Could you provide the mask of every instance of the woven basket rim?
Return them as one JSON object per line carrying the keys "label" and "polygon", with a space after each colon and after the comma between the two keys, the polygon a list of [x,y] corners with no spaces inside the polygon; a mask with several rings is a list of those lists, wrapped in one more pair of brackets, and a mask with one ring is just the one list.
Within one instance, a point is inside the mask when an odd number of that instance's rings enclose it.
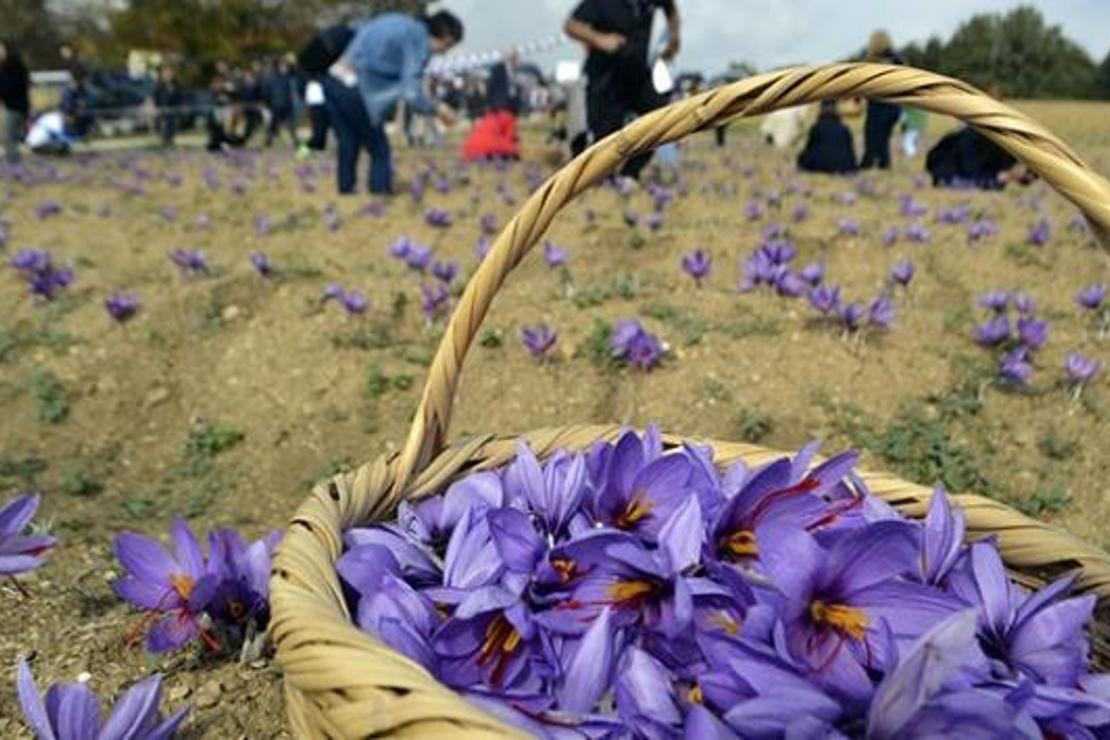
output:
{"label": "woven basket rim", "polygon": [[[392,735],[487,737],[493,734],[522,735],[437,683],[426,671],[353,625],[334,566],[342,547],[342,531],[354,524],[383,520],[403,498],[427,495],[458,474],[507,462],[515,453],[515,437],[482,436],[444,448],[455,392],[465,356],[496,293],[510,271],[539,240],[562,207],[582,191],[598,183],[631,156],[734,119],[821,100],[848,97],[883,99],[961,118],[1029,166],[1084,212],[1101,242],[1110,250],[1110,182],[1090,169],[1070,148],[1033,120],[960,81],[911,68],[869,64],[838,64],[788,69],[753,77],[680,101],[645,116],[587,150],[537,189],[503,230],[460,299],[437,352],[405,445],[397,456],[382,457],[315,487],[312,496],[299,508],[275,557],[271,586],[272,626],[278,661],[285,671],[287,710],[294,733],[304,737],[354,737]],[[1110,554],[992,500],[977,496],[955,496],[964,506],[971,534],[997,534],[1006,564],[1022,572],[1077,569],[1078,585],[1105,598],[1110,596]],[[535,430],[523,435],[542,459],[560,448],[574,449],[619,434],[619,426],[594,425]],[[930,490],[884,473],[863,474],[873,493],[911,516],[922,513]],[[783,454],[758,446],[712,440],[714,448],[755,461]]]}

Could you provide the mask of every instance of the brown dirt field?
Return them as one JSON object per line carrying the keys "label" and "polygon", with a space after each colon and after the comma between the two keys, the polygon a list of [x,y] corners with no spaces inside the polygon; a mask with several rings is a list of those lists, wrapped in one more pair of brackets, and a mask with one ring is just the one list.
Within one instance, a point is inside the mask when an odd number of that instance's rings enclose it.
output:
{"label": "brown dirt field", "polygon": [[[198,153],[144,153],[55,162],[63,180],[30,186],[0,182],[0,219],[12,225],[7,254],[24,247],[48,248],[78,275],[63,301],[37,307],[8,266],[0,279],[0,501],[26,490],[44,491],[41,513],[61,542],[45,567],[22,580],[30,597],[0,582],[0,737],[23,736],[12,688],[16,659],[31,654],[39,686],[90,672],[94,691],[112,697],[153,668],[167,673],[167,707],[194,704],[186,737],[286,737],[278,671],[273,665],[240,666],[187,651],[158,661],[124,645],[139,617],[115,598],[109,584],[120,572],[110,548],[113,534],[125,528],[164,537],[170,517],[184,514],[198,530],[229,524],[254,537],[282,524],[320,476],[396,448],[404,438],[441,327],[424,324],[417,276],[384,255],[391,240],[406,233],[473,271],[480,215],[492,212],[502,224],[515,212],[494,190],[505,181],[520,201],[526,193],[524,166],[471,169],[472,186],[441,195],[430,189],[422,207],[400,195],[380,219],[357,214],[367,199],[336,200],[329,172],[318,172],[315,192],[302,192],[287,154],[258,153],[245,168]],[[1065,354],[1077,350],[1110,364],[1110,341],[1095,339],[1073,300],[1080,287],[1110,279],[1107,257],[1088,236],[1067,229],[1075,209],[1041,183],[992,194],[914,189],[921,162],[898,161],[893,172],[866,176],[874,187],[851,206],[839,201],[858,181],[796,176],[787,158],[763,147],[742,127],[722,155],[707,136],[688,141],[682,152],[687,194],[674,200],[659,234],[629,231],[621,216],[628,208],[647,214],[651,198],[638,192],[625,204],[611,188],[590,191],[560,217],[548,237],[569,249],[573,295],[537,253],[527,258],[492,307],[486,341],[471,351],[458,400],[453,433],[510,432],[574,422],[613,421],[791,448],[815,437],[827,439],[827,450],[862,444],[866,462],[930,484],[939,476],[1023,507],[1097,544],[1110,544],[1105,482],[1110,475],[1110,399],[1105,372],[1077,403],[1059,386]],[[874,299],[898,258],[913,257],[919,269],[908,298],[898,297],[894,330],[856,344],[812,323],[806,301],[735,292],[741,260],[760,243],[759,230],[777,220],[788,225],[802,265],[819,258],[853,299]],[[1052,327],[1029,393],[1008,392],[992,383],[993,356],[970,340],[978,294],[997,288],[1028,290]],[[584,355],[595,321],[640,316],[673,350],[661,369],[646,375],[597,367]],[[1021,103],[1103,172],[1110,172],[1110,104]],[[899,216],[897,194],[905,192],[930,206],[928,244],[880,245],[883,229],[913,223]],[[743,206],[757,191],[783,191],[791,180],[812,188],[810,219],[795,227],[789,215],[802,196],[784,193],[782,209],[749,224]],[[966,203],[995,220],[1000,233],[976,246],[967,244],[965,227],[935,223],[937,210]],[[517,341],[520,326],[546,320],[559,333],[558,362],[538,367]],[[185,453],[186,440],[207,423],[242,432],[242,442],[199,461]],[[365,318],[349,319],[318,300],[330,281],[364,291],[374,303]],[[138,292],[145,304],[127,327],[111,326],[101,302],[114,287]],[[166,257],[176,247],[205,249],[215,275],[185,282]],[[699,247],[712,252],[715,270],[701,291],[677,268],[682,254]],[[148,171],[145,195],[127,195],[109,183],[125,175],[124,165]],[[248,256],[263,249],[285,276],[266,284],[250,270]],[[1026,244],[1039,201],[1055,232],[1044,248]],[[450,208],[456,226],[440,233],[423,223],[424,206]],[[430,154],[401,151],[398,166],[404,181]],[[39,222],[34,207],[48,198],[63,202],[63,213]],[[328,203],[337,203],[343,227],[330,234],[321,217]],[[837,236],[836,223],[847,216],[863,224],[862,237]],[[271,236],[258,236],[252,219],[265,213],[276,225]],[[202,171],[211,165],[220,177],[218,193],[203,187]],[[431,153],[453,178],[453,149]],[[41,421],[61,404],[69,411],[60,424]],[[373,373],[389,379],[382,393],[368,391]],[[932,140],[950,124],[933,119]],[[209,229],[193,224],[202,212],[212,219]],[[167,205],[178,212],[173,222],[158,214]],[[172,172],[184,178],[176,187],[163,176]]]}

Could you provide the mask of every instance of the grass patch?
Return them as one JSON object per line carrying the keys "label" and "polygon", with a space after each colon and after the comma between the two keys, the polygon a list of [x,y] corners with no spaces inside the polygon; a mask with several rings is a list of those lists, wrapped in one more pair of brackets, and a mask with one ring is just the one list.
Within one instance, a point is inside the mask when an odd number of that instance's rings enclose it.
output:
{"label": "grass patch", "polygon": [[768,436],[774,429],[774,420],[771,414],[756,408],[744,408],[741,412],[738,422],[738,429],[740,437],[743,441],[755,444],[760,442]]}
{"label": "grass patch", "polygon": [[680,335],[684,344],[690,346],[698,343],[714,328],[711,323],[691,312],[684,311],[665,301],[656,301],[641,307],[641,311],[644,315],[655,319],[675,329]]}
{"label": "grass patch", "polygon": [[48,467],[48,462],[35,456],[17,458],[0,455],[0,479],[16,479],[28,484],[34,484],[38,476],[45,472]]}
{"label": "grass patch", "polygon": [[38,405],[37,415],[40,422],[48,424],[59,424],[69,419],[71,408],[64,389],[57,377],[51,371],[40,368],[32,371],[29,383],[31,391]]}
{"label": "grass patch", "polygon": [[611,336],[613,329],[609,323],[600,319],[596,319],[590,332],[576,351],[576,356],[583,357],[587,359],[596,366],[603,369],[615,369],[618,364],[612,354]]}
{"label": "grass patch", "polygon": [[505,333],[502,329],[490,327],[483,330],[479,342],[480,346],[489,349],[496,349],[500,348],[504,345],[505,337]]}
{"label": "grass patch", "polygon": [[63,492],[67,495],[75,497],[91,498],[97,496],[103,491],[104,487],[102,483],[96,478],[81,471],[76,471],[67,478],[62,487]]}
{"label": "grass patch", "polygon": [[1014,506],[1024,513],[1034,517],[1038,517],[1048,514],[1058,513],[1066,508],[1071,500],[1071,493],[1062,486],[1057,485],[1047,488],[1035,490],[1028,498],[1013,500]]}

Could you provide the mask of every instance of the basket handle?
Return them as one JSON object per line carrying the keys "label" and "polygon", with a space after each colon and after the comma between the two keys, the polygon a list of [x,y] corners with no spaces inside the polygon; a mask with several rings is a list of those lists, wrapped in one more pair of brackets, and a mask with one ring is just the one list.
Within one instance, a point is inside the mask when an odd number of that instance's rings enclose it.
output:
{"label": "basket handle", "polygon": [[390,498],[397,500],[414,477],[443,449],[463,360],[496,294],[506,277],[541,238],[560,209],[579,194],[613,173],[628,158],[692,134],[733,120],[821,100],[860,97],[889,101],[961,118],[1032,169],[1086,215],[1102,245],[1110,251],[1110,183],[1086,165],[1067,145],[1033,120],[961,81],[909,67],[872,64],[836,64],[818,67],[798,67],[752,77],[671,104],[642,117],[586,150],[535,191],[501,232],[474,277],[470,280],[441,340],[406,441],[395,466],[395,483]]}

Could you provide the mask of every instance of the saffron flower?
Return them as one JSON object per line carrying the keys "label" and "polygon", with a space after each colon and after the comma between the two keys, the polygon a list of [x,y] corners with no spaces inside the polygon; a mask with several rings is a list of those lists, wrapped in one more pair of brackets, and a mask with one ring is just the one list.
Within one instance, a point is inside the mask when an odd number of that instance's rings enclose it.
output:
{"label": "saffron flower", "polygon": [[1050,241],[1052,234],[1052,228],[1050,222],[1044,218],[1040,218],[1034,225],[1030,231],[1028,237],[1028,242],[1034,246],[1044,246]]}
{"label": "saffron flower", "polygon": [[918,243],[927,243],[930,239],[930,235],[928,229],[922,224],[916,223],[906,227],[904,234],[908,241]]}
{"label": "saffron flower", "polygon": [[457,261],[445,262],[436,261],[432,267],[431,272],[434,277],[446,285],[451,285],[454,281],[458,273],[459,265]]}
{"label": "saffron flower", "polygon": [[662,361],[664,349],[658,337],[645,329],[637,319],[626,319],[617,324],[611,335],[610,340],[613,358],[637,369],[647,371],[652,369]]}
{"label": "saffron flower", "polygon": [[528,351],[532,358],[542,362],[547,357],[557,342],[557,335],[551,327],[545,324],[540,324],[534,327],[522,327],[520,334],[522,343]]}
{"label": "saffron flower", "polygon": [[993,291],[979,297],[978,301],[979,305],[983,307],[999,313],[1005,313],[1009,307],[1011,301],[1011,297],[1009,293],[1002,291]]}
{"label": "saffron flower", "polygon": [[868,312],[858,302],[850,302],[846,303],[840,303],[837,308],[837,314],[844,329],[848,332],[853,332],[858,330],[861,326],[863,320]]}
{"label": "saffron flower", "polygon": [[114,589],[121,598],[139,608],[158,616],[147,635],[147,648],[154,653],[167,652],[180,647],[205,633],[201,623],[201,616],[216,591],[219,579],[208,571],[201,545],[183,520],[177,519],[171,525],[172,554],[152,539],[128,531],[117,535],[114,546],[115,553],[127,574],[114,582]]}
{"label": "saffron flower", "polygon": [[681,261],[681,265],[684,271],[694,279],[698,287],[701,287],[702,281],[708,277],[712,268],[712,259],[708,252],[699,249],[682,257]]}
{"label": "saffron flower", "polygon": [[987,219],[983,219],[970,224],[967,230],[968,240],[974,243],[997,234],[998,230],[994,223]]}
{"label": "saffron flower", "polygon": [[357,291],[345,291],[339,300],[347,312],[352,315],[360,315],[365,313],[369,307],[369,301],[363,294]]}
{"label": "saffron flower", "polygon": [[1024,346],[1020,346],[1004,354],[999,361],[999,377],[1007,384],[1020,388],[1027,386],[1031,380],[1033,369],[1030,359],[1029,349]]}
{"label": "saffron flower", "polygon": [[57,291],[70,286],[76,277],[72,269],[59,267],[54,263],[53,254],[49,250],[21,249],[12,256],[9,261],[10,266],[17,270],[26,281],[32,294],[48,301],[54,300]]}
{"label": "saffron flower", "polygon": [[564,267],[567,263],[568,259],[568,251],[547,240],[543,247],[543,252],[547,265],[552,268]]}
{"label": "saffron flower", "polygon": [[1019,339],[1023,346],[1031,350],[1035,350],[1041,348],[1047,340],[1048,336],[1048,323],[1032,318],[1023,317],[1018,320],[1017,325]]}
{"label": "saffron flower", "polygon": [[36,206],[35,211],[36,217],[41,221],[45,220],[62,212],[63,208],[61,201],[51,199],[43,201]]}
{"label": "saffron flower", "polygon": [[744,211],[745,218],[749,221],[757,221],[763,218],[765,211],[761,204],[755,200],[751,200],[746,203]]}
{"label": "saffron flower", "polygon": [[447,310],[450,300],[450,294],[444,285],[437,283],[432,285],[421,284],[422,302],[422,311],[427,321],[431,322],[441,317]]}
{"label": "saffron flower", "polygon": [[811,286],[816,286],[820,284],[825,280],[826,270],[824,263],[814,262],[804,267],[799,274],[799,277]]}
{"label": "saffron flower", "polygon": [[975,330],[975,336],[976,342],[985,347],[992,347],[997,346],[1010,339],[1011,335],[1011,325],[1009,319],[1006,315],[998,315],[993,318],[977,326]]}
{"label": "saffron flower", "polygon": [[1101,369],[1101,362],[1077,353],[1068,353],[1065,362],[1065,369],[1069,384],[1077,390],[1090,384],[1098,374]]}
{"label": "saffron flower", "polygon": [[871,326],[885,330],[889,330],[893,324],[895,316],[895,312],[893,303],[888,295],[884,293],[871,303],[868,309],[868,321]]}
{"label": "saffron flower", "polygon": [[809,293],[809,301],[811,306],[822,314],[828,315],[836,311],[840,304],[840,290],[839,286],[820,285]]}
{"label": "saffron flower", "polygon": [[1036,311],[1036,305],[1035,301],[1029,293],[1023,292],[1018,292],[1012,297],[1012,302],[1015,309],[1022,318],[1029,318]]}
{"label": "saffron flower", "polygon": [[1077,294],[1076,299],[1080,307],[1092,311],[1096,311],[1103,305],[1107,295],[1107,286],[1102,283],[1095,283],[1083,289]]}
{"label": "saffron flower", "polygon": [[267,255],[263,252],[259,251],[254,251],[249,258],[252,266],[259,276],[265,279],[271,277],[274,271]]}
{"label": "saffron flower", "polygon": [[56,684],[47,691],[44,702],[25,659],[20,659],[17,666],[16,687],[21,710],[28,725],[40,740],[88,740],[92,738],[127,738],[135,740],[162,740],[173,737],[188,712],[188,707],[182,708],[164,720],[160,717],[161,691],[161,676],[156,674],[133,685],[118,701],[104,722],[101,717],[102,711],[100,702],[85,683]]}
{"label": "saffron flower", "polygon": [[801,223],[808,219],[810,211],[808,205],[804,203],[798,203],[792,211],[792,220],[796,223]]}
{"label": "saffron flower", "polygon": [[862,234],[863,232],[862,226],[856,220],[849,218],[842,218],[838,223],[838,233],[847,236],[857,236]]}
{"label": "saffron flower", "polygon": [[43,554],[55,545],[54,538],[46,535],[36,534],[25,534],[40,504],[41,495],[37,493],[29,493],[12,500],[0,508],[0,575],[10,576],[36,569],[44,563]]}
{"label": "saffron flower", "polygon": [[898,241],[900,237],[900,230],[896,227],[892,226],[887,228],[884,232],[882,238],[882,243],[884,247],[889,248],[893,247]]}
{"label": "saffron flower", "polygon": [[891,269],[890,274],[892,280],[899,285],[907,288],[912,281],[916,271],[914,262],[909,259],[903,259],[895,264]]}
{"label": "saffron flower", "polygon": [[126,323],[136,315],[141,307],[141,302],[136,294],[116,291],[104,300],[104,306],[111,319],[120,324]]}
{"label": "saffron flower", "polygon": [[178,248],[170,253],[169,258],[181,271],[182,276],[186,278],[209,273],[210,269],[204,252],[200,250],[190,250]]}
{"label": "saffron flower", "polygon": [[424,217],[426,224],[434,228],[445,229],[450,228],[453,224],[453,218],[449,210],[438,208],[430,208],[425,212]]}

